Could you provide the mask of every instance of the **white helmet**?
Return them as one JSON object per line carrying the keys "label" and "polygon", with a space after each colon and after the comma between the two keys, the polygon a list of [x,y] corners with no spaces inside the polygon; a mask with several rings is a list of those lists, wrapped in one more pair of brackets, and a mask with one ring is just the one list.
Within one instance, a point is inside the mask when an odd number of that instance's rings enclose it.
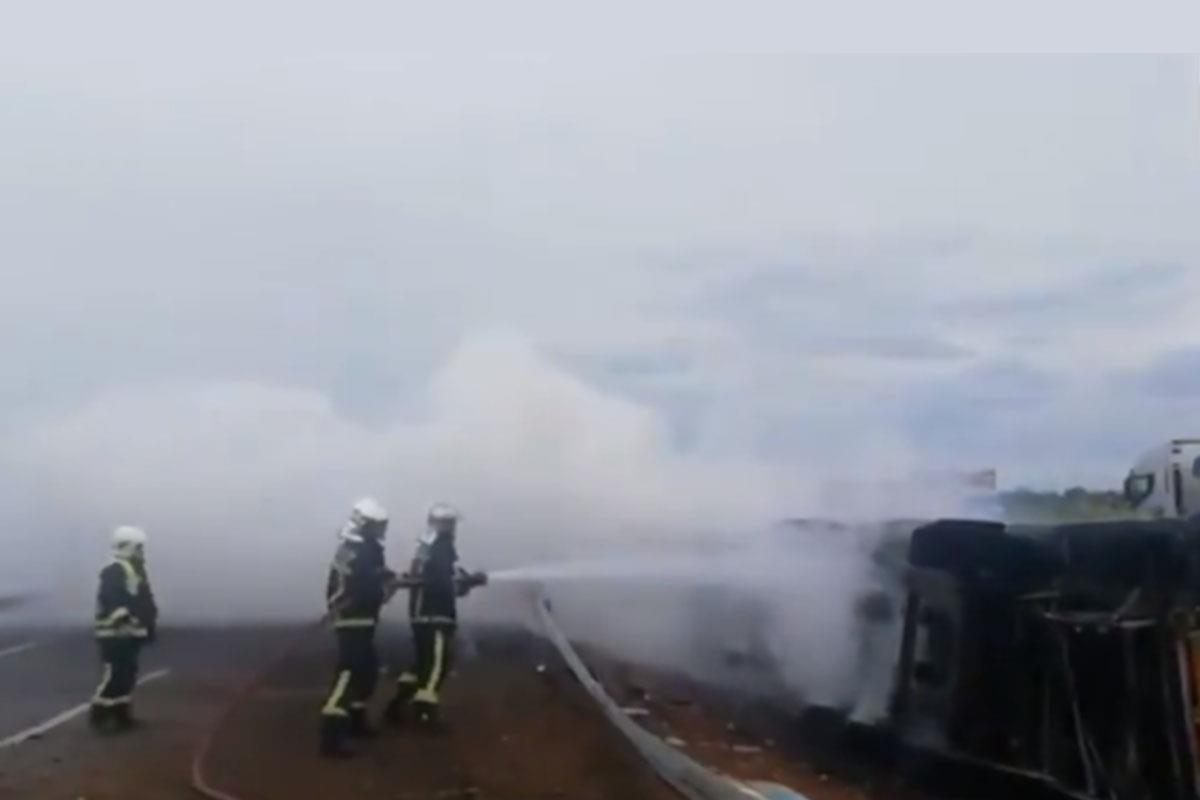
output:
{"label": "white helmet", "polygon": [[352,518],[361,521],[384,522],[388,521],[388,513],[384,507],[378,502],[372,498],[368,497],[360,500],[354,504],[352,511]]}
{"label": "white helmet", "polygon": [[338,535],[343,541],[362,542],[365,536],[382,540],[386,534],[388,515],[383,506],[372,498],[363,498],[354,504],[349,518]]}
{"label": "white helmet", "polygon": [[114,553],[120,556],[128,557],[136,555],[146,545],[147,537],[145,531],[137,527],[131,526],[119,526],[112,532],[111,542]]}
{"label": "white helmet", "polygon": [[427,517],[427,522],[430,528],[437,530],[441,530],[454,527],[459,518],[458,512],[452,507],[444,503],[436,503],[429,510]]}

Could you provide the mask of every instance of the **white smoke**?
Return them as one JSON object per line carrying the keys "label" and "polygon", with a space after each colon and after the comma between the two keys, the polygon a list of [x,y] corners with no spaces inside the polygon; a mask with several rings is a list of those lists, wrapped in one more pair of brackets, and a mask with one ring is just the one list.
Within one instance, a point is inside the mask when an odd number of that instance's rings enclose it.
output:
{"label": "white smoke", "polygon": [[[899,642],[901,573],[875,563],[874,557],[887,536],[912,529],[904,524],[889,532],[877,524],[846,527],[825,522],[763,529],[705,544],[687,556],[635,549],[620,558],[542,565],[499,575],[501,585],[524,578],[542,584],[560,621],[576,639],[622,660],[793,704],[817,703],[838,708],[860,720],[876,721],[886,712]],[[874,602],[874,612],[862,613],[866,601]]]}
{"label": "white smoke", "polygon": [[[660,579],[650,591],[594,582],[557,594],[579,635],[632,659],[670,666],[696,664],[697,647],[716,652],[738,637],[761,635],[789,690],[826,701],[846,702],[858,676],[854,607],[872,578],[864,553],[836,540],[793,543],[784,551],[760,534],[781,517],[813,508],[797,473],[745,460],[701,458],[672,450],[662,421],[651,409],[594,388],[556,367],[518,337],[488,336],[465,342],[436,374],[418,401],[398,409],[392,422],[374,428],[344,417],[327,398],[311,390],[243,382],[134,385],[98,396],[77,409],[10,431],[1,446],[5,472],[26,490],[6,504],[5,548],[27,553],[45,613],[76,621],[86,617],[111,526],[133,522],[149,529],[149,564],[166,620],[252,621],[266,618],[313,619],[321,612],[324,575],[339,524],[358,495],[373,494],[391,510],[390,561],[405,565],[429,503],[450,501],[465,514],[460,549],[469,566],[494,569],[588,557],[650,564],[659,554],[702,553],[711,565]],[[499,590],[493,604],[485,591],[473,598],[467,613],[505,615]],[[747,630],[738,610],[748,586],[756,608],[758,632]],[[713,547],[740,549],[735,559],[714,553]],[[841,509],[861,516],[865,507],[849,502]]]}
{"label": "white smoke", "polygon": [[429,503],[441,499],[459,506],[465,515],[462,550],[467,558],[494,568],[565,555],[641,536],[677,537],[768,518],[782,509],[768,471],[751,464],[705,462],[670,452],[657,416],[630,401],[594,390],[546,361],[517,337],[491,336],[468,342],[438,371],[421,401],[383,427],[372,428],[341,416],[328,399],[310,390],[248,383],[177,383],[131,386],[99,396],[76,410],[11,431],[3,443],[4,470],[36,489],[9,507],[10,529],[44,553],[70,554],[48,571],[63,610],[83,608],[93,568],[104,555],[108,528],[126,522],[144,525],[151,534],[150,556],[166,607],[191,618],[313,614],[320,606],[321,581],[337,527],[354,498],[374,494],[392,511],[391,544],[395,561],[405,560]]}

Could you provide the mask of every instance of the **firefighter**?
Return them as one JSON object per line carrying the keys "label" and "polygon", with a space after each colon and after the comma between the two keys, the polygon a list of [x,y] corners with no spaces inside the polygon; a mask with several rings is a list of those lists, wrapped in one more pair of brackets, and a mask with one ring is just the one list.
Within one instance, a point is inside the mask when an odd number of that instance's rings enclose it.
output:
{"label": "firefighter", "polygon": [[375,636],[380,609],[393,590],[395,574],[385,566],[384,542],[388,521],[387,511],[376,500],[365,498],[354,505],[350,518],[339,534],[340,541],[328,574],[326,597],[330,618],[337,637],[338,653],[337,669],[331,690],[321,712],[320,752],[327,757],[343,757],[351,754],[346,742],[347,738],[369,738],[375,734],[366,721],[366,703],[374,691],[378,670]]}
{"label": "firefighter", "polygon": [[452,663],[453,642],[457,626],[457,598],[465,596],[473,587],[486,584],[487,576],[483,573],[469,573],[459,566],[456,546],[457,512],[449,506],[439,502],[428,511],[426,532],[420,537],[417,551],[404,582],[410,586],[409,608],[415,654],[414,668],[399,675],[395,695],[385,714],[390,721],[398,722],[403,718],[405,704],[410,707],[418,723],[431,730],[441,729],[439,710],[441,689]]}
{"label": "firefighter", "polygon": [[158,611],[146,570],[144,554],[147,537],[143,530],[130,526],[120,526],[112,534],[112,561],[100,572],[95,621],[95,633],[103,666],[103,677],[91,702],[90,721],[96,730],[122,732],[136,726],[132,710],[132,694],[137,682],[139,654],[143,644],[155,642]]}

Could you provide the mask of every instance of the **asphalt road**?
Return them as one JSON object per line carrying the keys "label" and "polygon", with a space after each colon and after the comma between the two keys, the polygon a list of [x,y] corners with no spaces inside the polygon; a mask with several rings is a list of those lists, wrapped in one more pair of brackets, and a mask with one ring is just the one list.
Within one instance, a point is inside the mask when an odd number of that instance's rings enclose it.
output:
{"label": "asphalt road", "polygon": [[[292,628],[282,628],[164,630],[160,642],[144,651],[141,674],[149,680],[137,690],[137,712],[148,721],[147,729],[121,739],[98,739],[86,725],[86,707],[98,682],[100,671],[95,642],[87,629],[0,629],[0,798],[97,798],[107,796],[133,798],[184,797],[183,782],[190,750],[225,698],[295,632]],[[95,792],[127,770],[139,770],[150,764],[163,780],[145,793],[107,795]]]}
{"label": "asphalt road", "polygon": [[[349,762],[330,762],[316,756],[317,713],[333,672],[333,635],[310,625],[164,629],[159,643],[144,652],[142,675],[154,678],[138,689],[135,708],[147,726],[126,736],[98,737],[87,726],[85,709],[100,674],[94,642],[87,630],[0,629],[0,798],[37,800],[169,800],[198,797],[189,784],[196,746],[211,732],[215,735],[205,771],[213,785],[238,800],[643,800],[678,800],[605,720],[548,643],[524,628],[482,624],[460,630],[457,665],[446,688],[444,714],[451,727],[449,735],[432,737],[408,727],[386,731]],[[623,702],[645,706],[652,713],[643,723],[665,736],[677,736],[693,756],[745,779],[776,779],[801,788],[813,800],[895,800],[901,796],[889,787],[877,792],[861,781],[840,782],[758,739],[731,733],[730,718],[708,714],[700,695],[673,678],[654,692],[665,704],[623,690],[624,679],[614,676],[609,689]],[[392,667],[409,659],[406,629],[389,624],[380,635],[383,662]],[[388,674],[381,677],[374,713],[388,698]],[[238,694],[251,678],[257,678],[252,694]]]}
{"label": "asphalt road", "polygon": [[[11,632],[0,639],[0,685],[3,689],[3,702],[0,706],[0,752],[16,745],[21,734],[86,701],[95,689],[97,670],[96,645],[86,631],[30,630]],[[149,653],[143,669],[143,673],[152,673],[162,668],[166,654],[161,651]]]}
{"label": "asphalt road", "polygon": [[[317,711],[332,673],[333,639],[327,631],[281,626],[246,629],[164,629],[159,644],[144,651],[142,675],[156,677],[138,689],[135,707],[147,726],[123,737],[98,737],[88,728],[84,711],[99,674],[94,643],[86,631],[36,630],[0,632],[0,797],[36,800],[151,800],[196,797],[189,785],[192,755],[207,731],[220,721],[207,771],[214,784],[242,800],[309,798],[378,800],[482,798],[603,800],[610,797],[668,800],[676,796],[649,771],[600,716],[587,697],[559,665],[538,671],[554,651],[526,631],[509,628],[466,629],[460,633],[461,661],[446,692],[445,714],[452,727],[449,735],[434,738],[404,727],[363,748],[360,758],[347,763],[323,761],[316,756]],[[404,630],[389,630],[382,643],[387,663],[408,660]],[[261,672],[266,678],[226,716],[222,713],[248,679]],[[386,674],[377,701],[386,701]]]}

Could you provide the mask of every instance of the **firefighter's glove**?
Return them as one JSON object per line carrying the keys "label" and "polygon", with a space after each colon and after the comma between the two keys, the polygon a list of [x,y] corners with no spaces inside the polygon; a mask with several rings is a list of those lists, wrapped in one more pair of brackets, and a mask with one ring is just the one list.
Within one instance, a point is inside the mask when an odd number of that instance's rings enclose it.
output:
{"label": "firefighter's glove", "polygon": [[465,597],[475,587],[487,584],[487,574],[482,572],[469,573],[464,570],[459,569],[455,579],[458,597]]}

